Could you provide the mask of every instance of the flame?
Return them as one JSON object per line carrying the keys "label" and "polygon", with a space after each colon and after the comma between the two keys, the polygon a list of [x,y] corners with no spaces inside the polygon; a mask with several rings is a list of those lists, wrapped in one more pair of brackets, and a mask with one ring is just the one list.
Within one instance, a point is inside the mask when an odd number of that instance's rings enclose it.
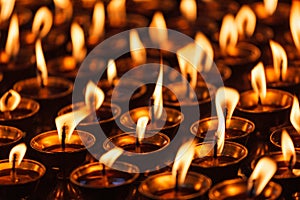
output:
{"label": "flame", "polygon": [[[277,169],[277,166],[275,161],[268,157],[262,157],[258,162],[256,166],[248,180],[248,192],[250,192],[254,187],[253,195],[254,196],[258,196],[263,190],[275,173]],[[255,183],[254,181],[255,179]],[[254,186],[253,185],[254,182]]]}
{"label": "flame", "polygon": [[156,84],[156,86],[153,93],[154,103],[153,107],[154,111],[154,118],[156,119],[160,119],[162,115],[163,111],[163,99],[162,94],[163,76],[163,66],[161,63],[160,68],[160,70]]}
{"label": "flame", "polygon": [[32,32],[35,36],[39,36],[41,38],[45,37],[49,32],[52,26],[53,21],[53,17],[51,11],[46,7],[41,7],[36,13],[33,21],[32,28]]}
{"label": "flame", "polygon": [[295,164],[296,162],[296,155],[294,146],[293,142],[291,138],[286,130],[284,130],[282,131],[281,140],[281,145],[283,157],[285,161],[289,164],[290,164],[291,169]]}
{"label": "flame", "polygon": [[295,96],[294,95],[293,102],[293,103],[290,115],[290,120],[293,126],[297,131],[299,134],[300,132],[300,111],[298,98]]}
{"label": "flame", "polygon": [[10,152],[9,157],[9,161],[12,165],[14,155],[16,155],[16,167],[20,165],[25,155],[27,148],[25,144],[26,143],[22,143],[20,144],[19,144],[13,147]]}
{"label": "flame", "polygon": [[188,21],[195,22],[195,21],[197,17],[197,5],[195,0],[182,0],[180,4],[180,10],[182,14]]}
{"label": "flame", "polygon": [[131,30],[130,33],[130,50],[131,56],[134,62],[138,64],[144,64],[146,61],[146,51],[140,39],[137,31],[135,30]]}
{"label": "flame", "polygon": [[114,85],[113,84],[114,79],[117,77],[117,72],[116,65],[114,60],[110,59],[108,62],[107,69],[107,78],[110,85]]}
{"label": "flame", "polygon": [[287,55],[283,47],[278,43],[272,40],[270,40],[270,45],[273,57],[273,62],[275,74],[277,80],[280,80],[280,76],[282,77],[283,81],[286,79],[286,75],[288,64]]}
{"label": "flame", "polygon": [[291,32],[293,39],[294,42],[296,47],[297,47],[298,51],[300,51],[300,22],[299,24],[300,18],[300,14],[299,9],[300,11],[300,1],[292,1],[290,17],[290,26]]}
{"label": "flame", "polygon": [[96,40],[102,36],[103,36],[104,32],[105,24],[105,12],[103,2],[97,2],[95,5],[93,13],[92,23],[90,29],[90,39],[92,40]]}
{"label": "flame", "polygon": [[126,24],[126,4],[125,6],[126,0],[111,0],[107,7],[107,11],[110,25],[114,27],[122,26],[122,25]]}
{"label": "flame", "polygon": [[149,117],[147,116],[143,116],[139,118],[137,122],[136,131],[137,136],[139,141],[141,142],[141,141],[144,137],[146,129],[147,123],[148,125]]}
{"label": "flame", "polygon": [[178,182],[179,184],[183,184],[188,171],[190,165],[193,159],[195,151],[195,143],[192,141],[194,140],[189,140],[189,141],[185,143],[178,149],[172,169],[172,175],[174,178],[175,181],[176,179],[177,174],[178,176]]}
{"label": "flame", "polygon": [[73,13],[73,6],[71,1],[69,0],[53,0],[55,7],[55,15],[56,21],[59,21],[62,20],[58,18],[63,18],[64,21],[71,18]]}
{"label": "flame", "polygon": [[8,20],[11,15],[14,8],[15,2],[15,0],[1,0],[0,3],[1,7],[0,14],[0,22]]}
{"label": "flame", "polygon": [[71,36],[73,51],[73,56],[77,62],[81,62],[85,58],[87,51],[85,47],[85,44],[84,33],[82,29],[79,24],[78,24],[74,22],[71,26]]}
{"label": "flame", "polygon": [[219,104],[221,107],[223,112],[224,109],[222,108],[226,108],[227,111],[226,116],[227,119],[231,119],[233,113],[235,108],[239,101],[239,94],[237,90],[232,88],[226,87],[221,87],[217,90],[216,95],[216,104]]}
{"label": "flame", "polygon": [[238,12],[235,18],[235,19],[237,26],[239,35],[243,36],[244,35],[248,36],[246,37],[251,37],[253,34],[255,30],[256,24],[256,16],[252,9],[247,5],[243,5]]}
{"label": "flame", "polygon": [[233,15],[231,14],[227,14],[223,19],[221,28],[220,33],[219,40],[219,44],[220,48],[223,53],[226,53],[229,48],[234,48],[236,45],[238,41],[238,29]]}
{"label": "flame", "polygon": [[264,4],[265,11],[266,11],[268,15],[273,15],[273,14],[275,11],[277,7],[278,1],[279,0],[263,0]]}
{"label": "flame", "polygon": [[20,94],[16,92],[17,91],[11,89],[2,96],[0,100],[0,110],[1,112],[12,111],[16,109],[19,104],[21,100],[21,98]]}
{"label": "flame", "polygon": [[8,58],[11,58],[11,56],[15,56],[18,54],[20,46],[19,39],[19,31],[18,18],[16,14],[14,14],[11,19],[11,21],[9,27],[8,33],[7,40],[5,48],[5,52],[6,52]]}
{"label": "flame", "polygon": [[35,48],[36,54],[36,58],[38,74],[38,79],[39,85],[46,86],[48,83],[48,74],[45,59],[43,53],[41,42],[41,41],[39,38],[36,42]]}
{"label": "flame", "polygon": [[104,166],[112,167],[117,158],[120,157],[124,151],[124,150],[118,147],[116,147],[112,149],[101,156],[99,160],[99,163],[106,165]]}
{"label": "flame", "polygon": [[251,84],[253,89],[257,94],[261,100],[262,102],[266,96],[267,91],[266,86],[266,81],[264,67],[262,62],[260,62],[252,69],[251,74]]}
{"label": "flame", "polygon": [[[196,44],[201,48],[200,52],[201,50],[200,62],[204,56],[205,57],[204,64],[204,71],[206,71],[206,72],[210,70],[213,64],[214,54],[213,48],[211,43],[209,39],[201,32],[197,32],[196,37],[195,35],[195,40]],[[197,68],[200,70],[202,69]]]}
{"label": "flame", "polygon": [[95,108],[96,110],[100,108],[104,100],[105,95],[104,93],[96,84],[91,81],[89,81],[86,87],[85,97],[85,101],[86,105],[90,108]]}
{"label": "flame", "polygon": [[153,17],[152,21],[149,26],[150,27],[149,32],[150,37],[152,41],[153,42],[159,45],[164,43],[167,42],[168,38],[168,33],[166,23],[163,14],[160,12],[156,12]]}
{"label": "flame", "polygon": [[88,116],[91,112],[91,109],[85,106],[75,111],[67,113],[63,115],[61,115],[55,118],[55,121],[59,139],[60,141],[62,138],[62,136],[63,128],[66,132],[66,141],[67,143],[70,139],[72,135],[72,134],[76,127],[80,122],[82,120]]}

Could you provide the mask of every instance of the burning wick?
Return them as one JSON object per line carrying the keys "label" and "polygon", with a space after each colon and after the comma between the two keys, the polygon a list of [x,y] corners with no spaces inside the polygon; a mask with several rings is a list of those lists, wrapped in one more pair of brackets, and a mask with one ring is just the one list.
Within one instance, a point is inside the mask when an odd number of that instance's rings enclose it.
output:
{"label": "burning wick", "polygon": [[12,168],[11,173],[11,179],[13,183],[17,183],[18,182],[16,169],[16,165],[17,155],[15,154],[13,154]]}
{"label": "burning wick", "polygon": [[[41,79],[40,83],[40,87],[43,88],[47,87],[46,86],[46,85],[43,79]],[[38,76],[42,77],[42,71],[39,69],[37,69],[37,72]]]}
{"label": "burning wick", "polygon": [[251,198],[255,196],[255,184],[256,180],[254,179],[253,178],[252,185],[252,186],[250,190],[249,191],[249,195],[248,193],[249,198]]}
{"label": "burning wick", "polygon": [[109,186],[108,181],[106,173],[106,169],[105,164],[102,163],[101,166],[102,164],[102,169],[103,183],[105,186],[108,186],[108,184]]}
{"label": "burning wick", "polygon": [[[12,117],[10,111],[6,110],[8,111],[4,111],[4,118],[7,119],[11,119]],[[13,95],[10,93],[9,92],[5,99],[5,104],[8,105],[9,98],[10,99]]]}
{"label": "burning wick", "polygon": [[135,149],[136,153],[141,153],[140,142],[138,137],[136,138]]}
{"label": "burning wick", "polygon": [[175,185],[175,189],[174,187],[175,191],[175,193],[176,197],[179,190],[179,170],[176,171]]}
{"label": "burning wick", "polygon": [[153,95],[150,99],[149,103],[150,111],[150,123],[154,124],[155,120],[155,115],[153,105],[154,107],[154,100]]}
{"label": "burning wick", "polygon": [[66,146],[65,142],[66,138],[66,132],[67,126],[65,125],[63,125],[62,129],[61,144],[62,151],[65,151],[65,146]]}
{"label": "burning wick", "polygon": [[216,166],[218,165],[218,154],[217,156],[218,150],[218,136],[215,136],[215,142],[213,150],[213,165]]}
{"label": "burning wick", "polygon": [[190,97],[190,87],[189,87],[191,80],[191,76],[188,72],[187,76],[187,80],[186,91],[186,95],[189,100]]}
{"label": "burning wick", "polygon": [[291,173],[293,173],[293,163],[294,155],[291,155],[290,159],[289,160],[288,168]]}

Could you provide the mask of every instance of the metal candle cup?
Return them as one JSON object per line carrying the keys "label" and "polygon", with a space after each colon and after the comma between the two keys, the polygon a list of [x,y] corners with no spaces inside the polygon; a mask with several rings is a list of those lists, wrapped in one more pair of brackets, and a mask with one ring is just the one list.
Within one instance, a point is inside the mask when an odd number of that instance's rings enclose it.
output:
{"label": "metal candle cup", "polygon": [[[23,28],[27,26],[32,19],[32,11],[29,9],[21,6],[17,6],[19,4],[19,0],[16,6],[15,6],[14,13],[18,14],[17,15],[20,28]],[[0,26],[0,31],[5,30],[7,30],[9,26],[10,20],[12,18],[9,18],[5,21],[2,20]]]}
{"label": "metal candle cup", "polygon": [[15,127],[5,126],[0,125],[0,150],[1,154],[0,155],[0,159],[4,159],[9,157],[10,150],[17,144],[20,143],[23,137],[23,132]]}
{"label": "metal candle cup", "polygon": [[272,132],[271,137],[270,135],[270,140],[271,142],[274,146],[276,150],[280,150],[281,148],[281,135],[283,130],[286,130],[289,134],[292,140],[296,151],[300,151],[300,135],[293,126],[287,126],[289,127],[284,127],[276,130]]}
{"label": "metal candle cup", "polygon": [[224,200],[245,199],[250,199],[254,200],[265,199],[273,200],[278,199],[280,198],[282,189],[280,185],[276,183],[272,182],[269,182],[268,184],[259,196],[251,198],[248,196],[247,185],[247,181],[240,179],[230,179],[232,180],[227,180],[217,184],[209,191],[209,199],[212,200]]}
{"label": "metal candle cup", "polygon": [[[164,124],[163,125],[162,127],[158,127],[148,126],[148,131],[156,131],[156,132],[160,131],[165,134],[172,140],[172,139],[175,135],[178,128],[180,124],[183,120],[184,119],[184,115],[179,111],[175,109],[167,107],[164,107],[165,112],[166,116],[165,122],[161,122]],[[120,120],[121,125],[125,128],[128,132],[137,130],[136,129],[136,125],[139,118],[143,116],[150,116],[149,109],[149,107],[140,107],[131,110],[121,115]]]}
{"label": "metal candle cup", "polygon": [[[254,123],[246,119],[233,116],[230,120],[226,119],[225,141],[226,140],[236,142],[241,144],[244,145],[246,144],[250,134],[254,132],[255,128],[255,127]],[[194,122],[190,128],[190,132],[195,136],[196,136],[199,142],[208,141],[213,141],[214,139],[213,135],[217,131],[218,123],[218,119],[215,115],[214,117],[206,118]]]}
{"label": "metal candle cup", "polygon": [[151,176],[141,183],[138,189],[139,192],[144,199],[167,199],[171,200],[180,199],[205,199],[205,195],[211,186],[211,180],[207,177],[201,174],[193,172],[188,172],[184,184],[180,185],[177,194],[174,188],[175,184],[175,180],[171,173],[164,173]]}
{"label": "metal candle cup", "polygon": [[284,91],[271,89],[267,89],[267,92],[264,104],[262,106],[258,104],[257,98],[257,94],[253,91],[247,91],[240,94],[240,99],[238,104],[235,110],[236,115],[251,120],[255,125],[258,131],[259,131],[266,136],[268,136],[271,128],[281,125],[289,121],[289,117],[293,99],[293,96],[289,93]]}
{"label": "metal candle cup", "polygon": [[[221,154],[216,158],[213,157],[214,152],[213,151],[213,147],[212,143],[199,143],[196,147],[197,149],[204,148],[211,148],[207,155],[202,158],[194,158],[191,165],[191,170],[204,174],[211,178],[214,184],[222,181],[228,179],[236,178],[237,176],[238,170],[240,166],[242,161],[247,157],[248,152],[247,148],[240,144],[233,142],[225,141],[224,148]],[[218,164],[213,163],[214,159],[218,159]]]}
{"label": "metal candle cup", "polygon": [[42,178],[46,171],[46,168],[42,164],[37,162],[33,160],[23,159],[20,165],[16,168],[17,174],[19,181],[16,183],[11,182],[11,174],[10,176],[11,168],[11,163],[7,160],[0,160],[0,199],[24,199],[31,198],[35,192],[36,187],[40,179]]}
{"label": "metal candle cup", "polygon": [[105,167],[107,179],[106,186],[105,184],[102,172],[103,168],[103,165],[97,162],[91,163],[77,168],[71,173],[70,178],[71,182],[75,185],[79,187],[82,193],[83,198],[88,199],[99,199],[99,197],[106,199],[125,199],[130,193],[133,188],[132,184],[138,177],[139,170],[136,166],[126,163],[118,161],[114,163],[113,168]]}

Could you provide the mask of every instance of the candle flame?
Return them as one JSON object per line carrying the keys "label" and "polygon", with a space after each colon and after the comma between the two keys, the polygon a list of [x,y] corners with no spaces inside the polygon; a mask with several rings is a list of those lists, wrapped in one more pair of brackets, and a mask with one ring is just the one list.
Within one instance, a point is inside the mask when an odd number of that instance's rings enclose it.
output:
{"label": "candle flame", "polygon": [[86,87],[85,98],[85,102],[87,106],[91,109],[93,109],[98,110],[101,106],[104,100],[105,95],[103,91],[94,83],[91,81],[89,81]]}
{"label": "candle flame", "polygon": [[13,14],[9,27],[8,33],[7,40],[6,44],[5,49],[6,54],[9,59],[13,56],[13,57],[17,55],[19,51],[20,47],[19,36],[19,31],[18,18],[16,14]]}
{"label": "candle flame", "polygon": [[37,76],[38,81],[39,85],[46,86],[48,83],[48,74],[45,59],[43,53],[41,42],[41,41],[39,38],[36,42],[35,47],[36,54],[37,70],[38,71]]}
{"label": "candle flame", "polygon": [[255,30],[256,26],[256,16],[252,9],[247,5],[243,5],[238,12],[235,18],[235,19],[237,26],[239,35],[243,36],[250,37],[252,36]]}
{"label": "candle flame", "polygon": [[126,4],[126,0],[111,0],[107,7],[107,11],[110,25],[113,27],[117,27],[126,24],[126,7],[125,2]]}
{"label": "candle flame", "polygon": [[281,140],[281,145],[283,157],[286,163],[290,165],[290,166],[292,169],[296,162],[296,154],[293,142],[290,136],[286,130],[284,130],[282,131]]}
{"label": "candle flame", "polygon": [[223,111],[226,107],[226,118],[230,120],[234,111],[235,108],[239,101],[239,93],[236,89],[227,87],[221,87],[217,90],[216,95],[216,104],[218,104],[221,106],[222,110]]}
{"label": "candle flame", "polygon": [[116,147],[112,149],[101,156],[99,160],[99,163],[103,164],[108,167],[112,167],[115,161],[121,156],[124,151],[124,150],[118,147]]}
{"label": "candle flame", "polygon": [[71,36],[72,44],[73,52],[72,50],[73,56],[77,62],[81,62],[85,58],[87,51],[85,47],[85,44],[84,33],[82,29],[79,24],[74,22],[71,26]]}
{"label": "candle flame", "polygon": [[32,33],[40,38],[44,38],[49,32],[52,26],[53,21],[53,17],[51,11],[46,7],[41,7],[36,13],[33,22],[32,29]]}
{"label": "candle flame", "polygon": [[55,21],[57,22],[63,20],[62,22],[65,22],[67,20],[71,19],[71,18],[73,14],[73,6],[71,1],[69,0],[53,0],[55,7]]}
{"label": "candle flame", "polygon": [[[256,166],[248,180],[248,192],[253,192],[252,196],[258,196],[263,190],[275,173],[277,169],[277,166],[275,161],[268,157],[262,157],[258,162]],[[255,190],[251,191],[253,187],[253,189]]]}
{"label": "candle flame", "polygon": [[193,159],[195,151],[195,143],[192,141],[194,140],[190,140],[181,145],[177,152],[175,159],[175,161],[172,168],[172,175],[174,178],[174,180],[176,180],[176,176],[179,176],[178,181],[179,184],[183,184],[185,180],[188,170]]}
{"label": "candle flame", "polygon": [[146,129],[149,119],[149,117],[147,116],[143,116],[138,119],[136,128],[136,132],[139,142],[141,142],[144,137]]}
{"label": "candle flame", "polygon": [[195,22],[195,21],[197,17],[197,5],[195,0],[182,0],[180,4],[180,10],[182,14],[187,20],[191,22]]}
{"label": "candle flame", "polygon": [[154,118],[156,119],[160,119],[162,115],[163,111],[163,99],[162,94],[163,76],[163,66],[161,63],[160,68],[160,69],[158,77],[155,88],[153,93],[154,103],[153,107],[154,111]]}
{"label": "candle flame", "polygon": [[[205,59],[203,63],[204,67],[204,71],[206,71],[206,72],[210,70],[213,64],[214,54],[213,48],[211,43],[209,39],[201,32],[197,32],[195,37],[195,41],[197,45],[201,48],[201,52],[200,61],[204,58]],[[201,71],[202,68],[197,68]],[[200,65],[201,67],[201,62]]]}
{"label": "candle flame", "polygon": [[149,27],[150,27],[149,32],[150,37],[152,41],[153,42],[158,45],[163,44],[168,41],[168,33],[166,23],[163,14],[160,12],[156,12],[154,15]]}
{"label": "candle flame", "polygon": [[233,48],[235,47],[238,41],[238,29],[235,20],[234,16],[231,14],[227,14],[223,19],[220,32],[219,40],[219,44],[220,48],[223,53],[226,53],[228,49]]}
{"label": "candle flame", "polygon": [[95,5],[93,13],[92,22],[91,26],[89,31],[90,35],[89,39],[92,40],[97,40],[104,35],[105,23],[105,11],[104,7],[103,2],[97,2]]}
{"label": "candle flame", "polygon": [[114,85],[113,84],[114,79],[117,77],[117,72],[116,65],[114,60],[110,59],[108,62],[107,69],[107,78],[110,85]]}
{"label": "candle flame", "polygon": [[300,51],[300,25],[299,20],[300,22],[300,14],[299,9],[300,11],[300,1],[292,1],[290,17],[290,26],[291,32],[293,39],[294,42],[296,47],[297,47],[298,51]]}
{"label": "candle flame", "polygon": [[273,15],[273,14],[275,11],[277,7],[278,1],[279,0],[263,0],[264,4],[265,11],[266,11],[268,15]]}
{"label": "candle flame", "polygon": [[294,95],[293,102],[293,103],[290,115],[290,120],[293,126],[297,131],[299,134],[300,132],[300,111],[298,98],[295,96]]}
{"label": "candle flame", "polygon": [[281,75],[283,81],[286,79],[286,75],[288,64],[288,63],[287,55],[283,47],[278,43],[272,40],[270,40],[270,45],[272,53],[273,58],[273,62],[276,79],[277,80],[279,81]]}
{"label": "candle flame", "polygon": [[251,84],[253,89],[256,93],[259,98],[260,98],[262,102],[266,96],[267,91],[266,86],[266,79],[265,74],[264,67],[262,62],[260,62],[252,69],[251,74]]}
{"label": "candle flame", "polygon": [[4,21],[8,20],[12,13],[14,8],[15,2],[15,0],[1,0],[0,3],[0,24],[3,20]]}
{"label": "candle flame", "polygon": [[9,161],[12,165],[14,155],[16,155],[16,167],[20,165],[25,155],[27,148],[25,144],[26,143],[22,143],[20,144],[19,144],[13,147],[10,152],[9,157]]}
{"label": "candle flame", "polygon": [[2,96],[0,100],[0,110],[1,112],[12,111],[16,109],[19,104],[21,100],[21,98],[20,94],[16,92],[17,91],[11,89]]}
{"label": "candle flame", "polygon": [[143,44],[142,43],[140,39],[137,31],[135,30],[131,30],[130,33],[130,51],[132,59],[136,64],[144,64],[146,61],[146,51]]}

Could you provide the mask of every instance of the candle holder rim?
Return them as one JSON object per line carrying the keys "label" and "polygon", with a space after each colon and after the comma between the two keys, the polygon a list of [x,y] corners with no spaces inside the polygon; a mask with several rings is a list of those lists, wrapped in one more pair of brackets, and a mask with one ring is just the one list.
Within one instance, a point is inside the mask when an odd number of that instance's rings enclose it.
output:
{"label": "candle holder rim", "polygon": [[7,146],[12,144],[17,143],[23,138],[23,131],[21,131],[21,130],[17,128],[12,126],[0,125],[0,130],[3,128],[7,129],[11,129],[15,130],[18,134],[17,139],[12,141],[1,145],[3,148],[3,146]]}
{"label": "candle holder rim", "polygon": [[[287,130],[290,136],[292,135],[290,134],[289,130],[293,130],[297,131],[296,130],[293,126],[284,126],[286,127],[282,127],[272,132],[270,136],[270,140],[273,145],[279,148],[281,148],[281,145],[275,142],[274,139],[274,135],[281,133],[283,130]],[[300,152],[300,147],[295,147],[295,150]],[[300,133],[299,136],[300,138]]]}
{"label": "candle holder rim", "polygon": [[[98,162],[94,162],[83,165],[78,167],[71,172],[70,177],[70,181],[74,184],[80,187],[92,189],[98,189],[115,188],[126,184],[130,184],[132,183],[138,178],[139,174],[139,168],[135,165],[128,163],[120,161],[117,161],[114,163],[124,165],[126,166],[133,167],[136,172],[134,173],[127,172],[125,173],[129,173],[134,176],[128,180],[120,185],[113,185],[105,187],[94,187],[86,185],[83,185],[77,182],[74,177],[75,175],[75,173],[80,172],[78,171],[83,170],[86,168],[87,168],[91,166],[100,166],[102,169],[102,165]],[[108,169],[114,169],[112,168],[108,167],[110,168]]]}

